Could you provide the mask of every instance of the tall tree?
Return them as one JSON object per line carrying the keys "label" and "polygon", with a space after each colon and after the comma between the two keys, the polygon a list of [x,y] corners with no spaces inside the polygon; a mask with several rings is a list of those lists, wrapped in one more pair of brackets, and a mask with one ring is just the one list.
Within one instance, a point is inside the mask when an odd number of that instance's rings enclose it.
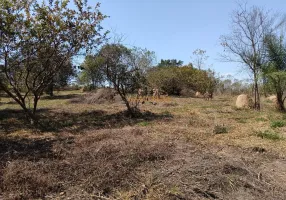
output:
{"label": "tall tree", "polygon": [[[50,0],[48,4],[44,0],[41,4],[36,0],[0,0],[0,64],[3,65],[0,73],[4,74],[5,78],[0,80],[0,88],[3,90],[21,106],[32,122],[37,122],[36,112],[38,102],[43,91],[52,81],[56,75],[67,63],[72,57],[100,44],[101,40],[106,34],[101,34],[102,27],[99,25],[105,17],[99,10],[100,3],[94,9],[88,7],[85,0],[74,0],[75,7],[71,8],[69,0]],[[27,106],[28,98],[33,98],[31,109]]]}
{"label": "tall tree", "polygon": [[278,37],[274,35],[269,35],[265,38],[265,42],[267,49],[267,51],[268,63],[264,65],[263,70],[263,74],[266,80],[266,81],[272,90],[276,93],[277,101],[277,106],[278,110],[285,112],[285,107],[284,103],[286,98],[285,90],[286,92],[286,44],[284,41],[284,37],[282,36]]}
{"label": "tall tree", "polygon": [[283,23],[281,22],[277,22],[276,18],[271,15],[271,13],[266,11],[261,8],[253,6],[249,8],[245,5],[239,5],[239,8],[232,13],[231,22],[231,33],[228,35],[221,36],[221,43],[224,48],[223,61],[237,62],[242,64],[252,73],[254,82],[254,108],[258,110],[260,109],[260,100],[258,82],[260,72],[262,67],[266,61],[264,40],[265,36],[271,33],[278,27]]}
{"label": "tall tree", "polygon": [[137,79],[135,78],[139,71],[139,68],[132,63],[132,51],[126,47],[121,44],[114,43],[116,44],[107,44],[102,47],[99,54],[104,59],[104,63],[102,69],[107,81],[111,83],[113,87],[119,94],[127,107],[128,112],[132,117],[135,113],[137,107],[132,107],[130,103],[127,98],[128,91],[132,88],[132,86]]}

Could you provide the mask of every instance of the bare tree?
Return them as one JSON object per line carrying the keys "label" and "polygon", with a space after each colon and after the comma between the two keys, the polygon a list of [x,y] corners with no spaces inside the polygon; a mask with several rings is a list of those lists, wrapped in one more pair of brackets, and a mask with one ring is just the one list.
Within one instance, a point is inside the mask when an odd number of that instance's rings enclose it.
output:
{"label": "bare tree", "polygon": [[205,63],[209,56],[206,55],[206,50],[198,49],[196,49],[193,53],[194,57],[193,59],[193,63],[195,66],[196,67],[201,70],[205,65]]}
{"label": "bare tree", "polygon": [[221,36],[221,43],[224,48],[224,52],[222,55],[223,61],[233,62],[237,62],[243,64],[250,71],[253,76],[254,82],[254,108],[260,111],[260,102],[258,82],[260,72],[263,65],[266,61],[264,40],[265,36],[275,31],[278,27],[282,25],[284,20],[278,21],[278,17],[270,12],[263,9],[255,6],[248,8],[246,4],[239,4],[239,8],[232,13],[231,22],[231,32],[227,35]]}

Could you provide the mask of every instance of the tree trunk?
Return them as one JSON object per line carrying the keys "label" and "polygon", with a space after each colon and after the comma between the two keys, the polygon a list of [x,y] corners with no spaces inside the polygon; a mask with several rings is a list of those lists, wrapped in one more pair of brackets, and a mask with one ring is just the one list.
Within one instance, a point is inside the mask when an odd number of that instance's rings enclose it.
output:
{"label": "tree trunk", "polygon": [[54,95],[53,90],[54,92],[54,86],[53,82],[49,84],[46,91],[47,91],[48,95],[51,97],[55,96]]}
{"label": "tree trunk", "polygon": [[122,93],[119,87],[119,86],[114,84],[115,88],[121,97],[121,98],[124,102],[127,108],[128,113],[132,116],[130,117],[134,117],[134,110],[130,105],[123,91]]}
{"label": "tree trunk", "polygon": [[284,112],[286,111],[285,108],[283,98],[283,93],[281,94],[282,93],[277,93],[276,95],[277,97],[276,106],[279,111]]}
{"label": "tree trunk", "polygon": [[257,75],[258,74],[254,73],[254,109],[256,110],[260,110],[260,100],[259,91],[258,84]]}

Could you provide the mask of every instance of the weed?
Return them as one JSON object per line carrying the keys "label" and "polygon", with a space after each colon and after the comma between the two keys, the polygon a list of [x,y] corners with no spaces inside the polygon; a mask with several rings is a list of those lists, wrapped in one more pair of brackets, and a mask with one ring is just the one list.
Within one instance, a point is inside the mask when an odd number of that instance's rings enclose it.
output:
{"label": "weed", "polygon": [[269,130],[265,130],[267,131],[261,131],[257,132],[257,136],[263,139],[277,140],[281,140],[284,138],[281,136],[276,132]]}
{"label": "weed", "polygon": [[146,126],[150,125],[150,123],[146,121],[144,121],[137,124],[140,126]]}
{"label": "weed", "polygon": [[239,123],[247,123],[247,120],[244,118],[235,118],[235,120]]}
{"label": "weed", "polygon": [[273,129],[274,128],[282,127],[286,126],[286,122],[284,121],[272,121],[270,125]]}
{"label": "weed", "polygon": [[221,134],[228,133],[228,132],[227,128],[223,125],[216,125],[214,128],[213,133],[216,134]]}
{"label": "weed", "polygon": [[173,116],[169,111],[165,111],[161,113],[164,117],[173,117]]}
{"label": "weed", "polygon": [[264,122],[268,120],[262,117],[254,119],[258,122]]}

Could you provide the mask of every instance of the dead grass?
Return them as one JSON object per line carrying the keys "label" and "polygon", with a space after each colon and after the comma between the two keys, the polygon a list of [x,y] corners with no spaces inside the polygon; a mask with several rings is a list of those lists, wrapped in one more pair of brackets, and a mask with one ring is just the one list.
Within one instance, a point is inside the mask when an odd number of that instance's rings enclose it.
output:
{"label": "dead grass", "polygon": [[[261,112],[234,109],[234,98],[225,96],[217,97],[210,101],[193,98],[171,98],[172,102],[155,105],[148,103],[139,106],[143,113],[134,118],[130,118],[124,114],[124,105],[120,103],[100,104],[70,103],[82,95],[78,92],[59,92],[54,98],[43,97],[39,103],[41,119],[47,128],[43,130],[34,129],[25,123],[25,118],[18,106],[5,97],[1,97],[0,112],[0,199],[145,199],[286,199],[285,195],[286,187],[284,181],[286,177],[285,165],[286,145],[286,140],[271,140],[259,137],[254,133],[270,130],[274,121],[283,121],[286,116],[275,111],[270,103],[264,101]],[[285,127],[275,126],[275,132],[285,138]],[[227,131],[227,134],[214,134],[219,126]]]}

